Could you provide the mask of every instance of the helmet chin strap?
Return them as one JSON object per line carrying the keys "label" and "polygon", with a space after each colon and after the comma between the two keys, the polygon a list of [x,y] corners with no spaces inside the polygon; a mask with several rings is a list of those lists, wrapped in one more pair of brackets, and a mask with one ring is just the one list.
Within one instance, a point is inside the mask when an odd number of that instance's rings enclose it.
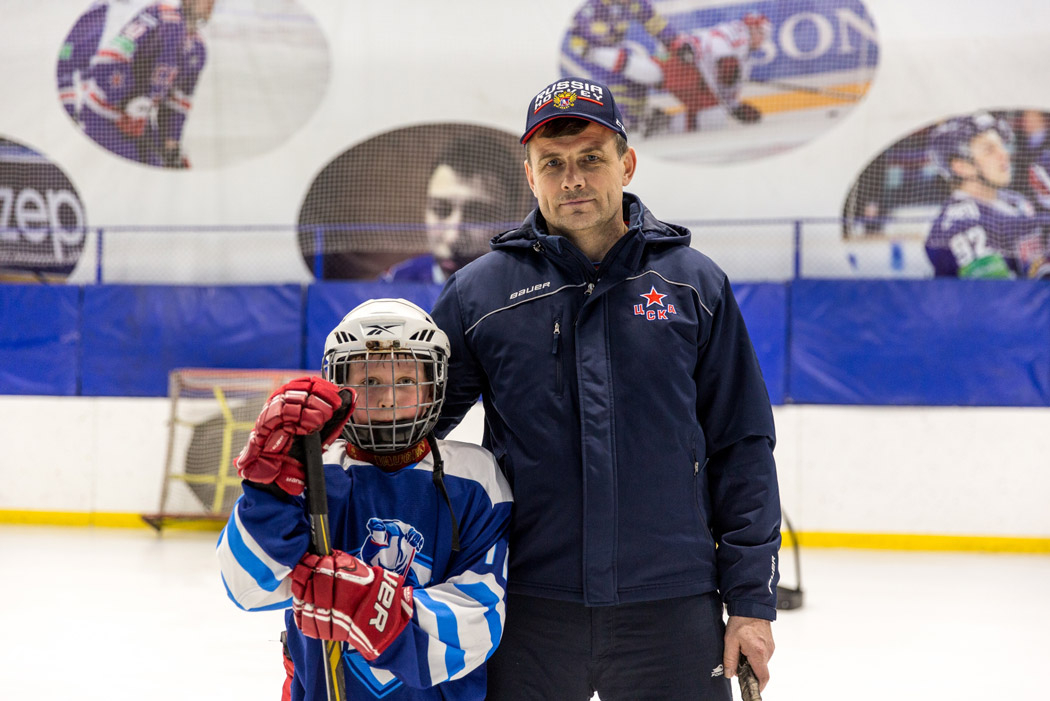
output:
{"label": "helmet chin strap", "polygon": [[460,549],[458,521],[455,514],[446,488],[443,481],[443,462],[438,447],[437,439],[432,430],[427,436],[425,442],[428,443],[432,451],[434,460],[433,471],[433,481],[435,485],[444,498],[449,510],[451,521],[451,550],[458,553]]}

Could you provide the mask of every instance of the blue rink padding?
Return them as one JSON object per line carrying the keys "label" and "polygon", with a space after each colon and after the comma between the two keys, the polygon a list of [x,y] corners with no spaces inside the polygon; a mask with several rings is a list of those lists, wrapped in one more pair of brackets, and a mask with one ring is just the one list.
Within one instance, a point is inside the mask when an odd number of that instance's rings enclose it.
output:
{"label": "blue rink padding", "polygon": [[369,299],[399,297],[413,302],[429,313],[443,286],[438,284],[370,282],[318,282],[309,286],[306,294],[304,354],[300,366],[320,372],[326,337],[349,311],[359,304]]}
{"label": "blue rink padding", "polygon": [[37,395],[74,395],[78,393],[80,325],[80,289],[76,287],[6,284],[0,286],[0,394]]}
{"label": "blue rink padding", "polygon": [[299,285],[265,286],[159,286],[102,285],[84,287],[82,390],[83,395],[112,396],[166,396],[169,370],[181,367],[227,368],[298,368],[302,335],[302,289]]}
{"label": "blue rink padding", "polygon": [[[311,285],[307,293],[306,316],[306,356],[302,366],[314,369],[320,367],[326,337],[343,316],[359,303],[371,298],[398,296],[414,302],[426,310],[431,310],[441,290],[441,284],[399,284],[395,287],[388,283],[323,282]],[[786,389],[784,372],[787,322],[787,287],[782,283],[741,283],[733,288],[763,371],[771,401],[775,404],[783,403]]]}
{"label": "blue rink padding", "polygon": [[946,279],[906,281],[832,281],[800,280],[792,283],[789,365],[789,397],[794,403],[887,405],[1050,406],[1050,285],[1040,281],[970,281]]}
{"label": "blue rink padding", "polygon": [[739,283],[732,286],[760,365],[771,402],[778,405],[784,403],[787,389],[786,382],[787,315],[788,285],[781,283]]}
{"label": "blue rink padding", "polygon": [[[1041,281],[875,280],[800,280],[790,283],[736,283],[734,289],[774,403],[892,405],[1050,406],[1050,284]],[[431,310],[441,286],[343,281],[301,286],[66,286],[0,285],[0,394],[114,396],[165,396],[168,372],[176,367],[319,369],[326,335],[353,306],[369,298],[403,296]]]}

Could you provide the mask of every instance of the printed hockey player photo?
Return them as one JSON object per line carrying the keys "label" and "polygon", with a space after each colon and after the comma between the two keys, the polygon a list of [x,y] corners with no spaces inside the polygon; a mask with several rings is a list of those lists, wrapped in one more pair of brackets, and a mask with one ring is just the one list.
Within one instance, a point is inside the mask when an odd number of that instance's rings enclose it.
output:
{"label": "printed hockey player photo", "polygon": [[848,240],[866,239],[872,246],[884,241],[889,247],[884,257],[891,271],[903,276],[923,276],[989,279],[1042,278],[1050,276],[1050,213],[1046,209],[1048,151],[1041,147],[1039,127],[1050,115],[1034,110],[1016,109],[979,111],[947,118],[913,133],[889,147],[865,169],[851,191],[844,208],[844,237]]}
{"label": "printed hockey player photo", "polygon": [[377,279],[398,283],[441,284],[456,270],[489,250],[489,241],[496,235],[519,224],[535,202],[522,176],[521,150],[514,135],[490,128],[463,124],[430,124],[387,132],[355,146],[335,158],[314,178],[299,214],[299,241],[305,264],[320,279]]}
{"label": "printed hockey player photo", "polygon": [[[169,169],[217,166],[270,149],[291,135],[315,108],[327,84],[327,56],[323,36],[309,16],[296,17],[296,3],[284,3],[282,13],[267,12],[246,0],[96,0],[74,22],[59,51],[55,73],[59,102],[83,133],[110,152],[135,163]],[[284,41],[297,48],[285,50]]]}
{"label": "printed hockey player photo", "polygon": [[[78,79],[83,85],[83,106],[68,102],[70,85],[61,86],[64,106],[78,121],[87,136],[117,155],[146,165],[170,168],[187,168],[191,165],[182,148],[182,134],[193,105],[193,98],[199,78],[207,62],[207,48],[200,28],[211,16],[216,0],[184,0],[179,7],[159,3],[147,5],[135,14],[110,38],[103,41],[108,13],[103,11],[105,5],[93,7],[77,24],[64,45],[60,60],[59,78],[63,83]],[[82,68],[79,64],[96,36],[99,43]],[[61,66],[68,54],[70,66]]]}
{"label": "printed hockey player photo", "polygon": [[651,0],[587,0],[578,10],[561,46],[560,69],[563,75],[585,75],[609,85],[632,133],[653,143],[663,157],[700,162],[729,162],[780,152],[810,140],[850,111],[866,93],[878,61],[875,27],[860,0],[822,0],[816,3],[787,0],[717,6],[698,0],[662,5]]}

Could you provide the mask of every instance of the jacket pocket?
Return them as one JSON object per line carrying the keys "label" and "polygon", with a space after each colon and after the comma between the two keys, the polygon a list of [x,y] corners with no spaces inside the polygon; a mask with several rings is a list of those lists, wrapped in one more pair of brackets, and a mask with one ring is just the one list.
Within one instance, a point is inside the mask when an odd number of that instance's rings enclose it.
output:
{"label": "jacket pocket", "polygon": [[709,492],[706,486],[706,467],[709,460],[705,457],[701,463],[697,450],[694,446],[691,454],[694,485],[694,495],[693,504],[699,524],[705,533],[711,535],[711,525],[709,519],[711,509]]}

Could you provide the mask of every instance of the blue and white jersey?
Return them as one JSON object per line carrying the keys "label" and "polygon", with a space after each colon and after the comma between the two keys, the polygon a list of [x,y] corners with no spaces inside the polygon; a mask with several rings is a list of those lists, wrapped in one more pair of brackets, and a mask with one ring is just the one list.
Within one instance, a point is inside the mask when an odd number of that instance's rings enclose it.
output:
{"label": "blue and white jersey", "polygon": [[[438,442],[444,462],[444,482],[460,528],[460,551],[452,552],[450,510],[433,482],[433,457],[430,453],[417,463],[392,472],[348,457],[341,439],[325,452],[325,469],[332,547],[401,574],[412,550],[416,551],[405,581],[414,587],[414,610],[411,622],[380,657],[370,664],[348,645],[343,664],[349,699],[383,698],[389,701],[432,699],[484,699],[486,688],[484,664],[498,644],[504,627],[508,528],[512,502],[511,490],[489,451],[475,445],[451,441]],[[304,498],[279,495],[247,484],[219,540],[217,551],[227,592],[236,605],[248,611],[287,608],[288,649],[294,664],[291,699],[325,700],[323,641],[302,636],[291,613],[291,572],[310,545],[310,529]]]}

